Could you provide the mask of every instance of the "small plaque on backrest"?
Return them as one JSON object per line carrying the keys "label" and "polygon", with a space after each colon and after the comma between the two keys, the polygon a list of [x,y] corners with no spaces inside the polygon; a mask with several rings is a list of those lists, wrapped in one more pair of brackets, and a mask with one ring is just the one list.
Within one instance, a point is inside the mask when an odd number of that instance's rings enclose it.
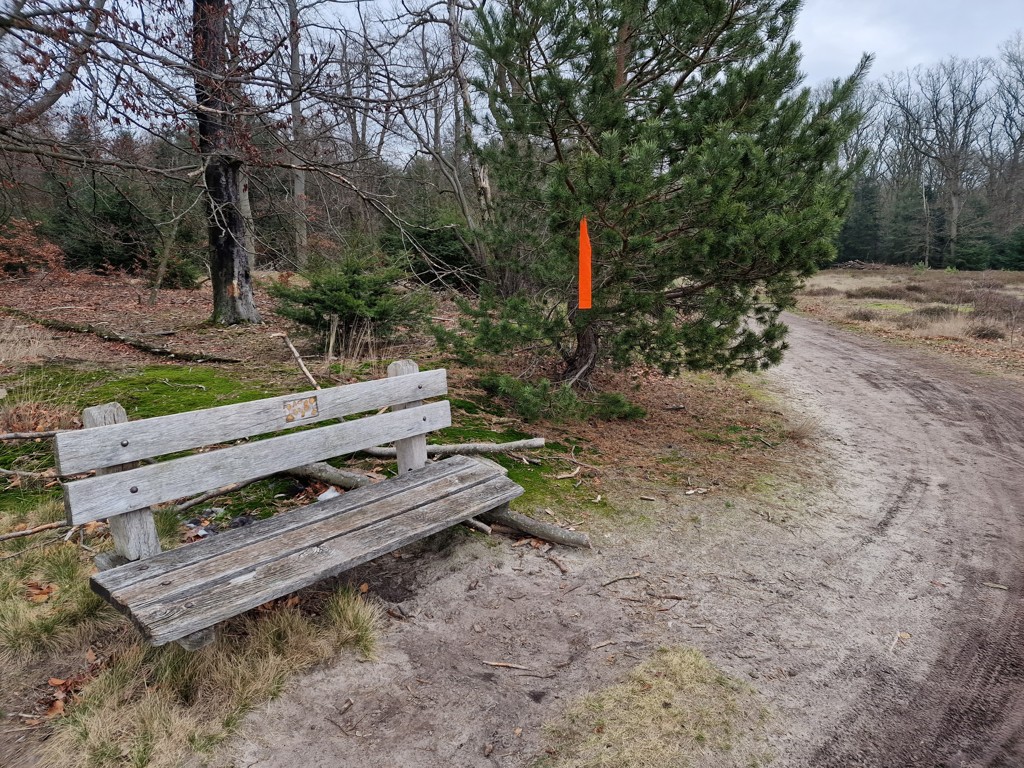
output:
{"label": "small plaque on backrest", "polygon": [[311,397],[287,401],[284,402],[285,420],[288,423],[294,422],[300,420],[314,417],[318,415],[318,404],[316,395]]}

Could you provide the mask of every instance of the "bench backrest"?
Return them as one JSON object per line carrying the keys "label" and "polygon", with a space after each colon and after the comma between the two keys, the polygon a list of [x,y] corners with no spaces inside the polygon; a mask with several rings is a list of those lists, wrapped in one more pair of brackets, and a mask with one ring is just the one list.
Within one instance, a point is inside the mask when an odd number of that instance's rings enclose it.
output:
{"label": "bench backrest", "polygon": [[[58,434],[55,443],[58,470],[62,476],[97,469],[97,476],[63,484],[68,521],[73,525],[119,515],[367,448],[393,442],[399,447],[400,471],[410,471],[426,457],[425,433],[450,425],[450,407],[446,400],[422,406],[421,399],[447,393],[445,370],[418,372],[412,361],[399,361],[388,368],[390,378],[131,422],[106,424]],[[197,448],[226,443],[389,407],[392,411],[269,438],[135,467],[135,462]]]}

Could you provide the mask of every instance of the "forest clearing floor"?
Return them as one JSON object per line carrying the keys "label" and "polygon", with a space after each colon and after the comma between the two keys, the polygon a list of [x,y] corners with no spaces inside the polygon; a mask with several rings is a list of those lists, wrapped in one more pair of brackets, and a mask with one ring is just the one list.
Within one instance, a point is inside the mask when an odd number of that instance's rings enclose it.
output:
{"label": "forest clearing floor", "polygon": [[[596,549],[574,551],[456,529],[344,575],[382,605],[390,617],[372,663],[346,655],[289,684],[283,695],[247,714],[237,733],[204,761],[217,766],[553,766],[785,766],[1010,765],[1019,762],[1024,650],[1016,640],[1024,628],[1020,465],[1024,464],[1024,398],[1017,382],[978,374],[930,354],[791,316],[792,347],[782,367],[764,377],[658,376],[636,370],[604,381],[647,409],[639,421],[514,426],[577,447],[571,458],[593,466],[568,479],[571,460],[540,468],[547,499],[532,486],[524,510],[588,530]],[[27,735],[29,746],[46,738],[49,726],[28,726],[0,727],[0,750]],[[268,339],[265,371],[299,382]],[[23,697],[46,690],[47,670],[33,667],[37,679],[20,681]],[[453,398],[473,397],[470,373],[456,372]],[[697,649],[714,667],[688,663],[678,649]],[[507,417],[478,415],[490,429],[506,429]],[[632,710],[645,713],[639,731],[622,722]],[[683,753],[661,752],[667,741],[683,744]],[[20,764],[32,765],[33,749],[25,749]],[[209,347],[230,356],[226,341]]]}
{"label": "forest clearing floor", "polygon": [[[251,718],[218,766],[319,766],[658,765],[843,767],[1015,765],[1021,763],[1024,653],[1018,641],[1024,623],[1020,465],[1024,464],[1024,394],[1016,383],[972,373],[933,356],[792,316],[792,350],[770,380],[798,411],[818,424],[819,462],[806,463],[819,479],[782,472],[746,498],[699,498],[655,483],[647,488],[629,480],[606,484],[614,505],[635,509],[644,491],[658,500],[642,508],[648,525],[607,531],[596,552],[559,554],[570,573],[562,574],[529,549],[496,552],[477,542],[416,570],[414,591],[394,596],[408,619],[391,627],[379,664],[326,668]],[[549,741],[541,724],[557,719],[566,699],[617,681],[660,646],[699,648],[722,672],[755,688],[769,720],[739,718],[731,750],[710,749],[673,763],[642,752],[623,762],[617,743],[600,741],[616,714],[600,707],[588,733],[615,758],[573,761],[562,751],[531,763]],[[484,661],[509,662],[529,669],[491,668]]]}

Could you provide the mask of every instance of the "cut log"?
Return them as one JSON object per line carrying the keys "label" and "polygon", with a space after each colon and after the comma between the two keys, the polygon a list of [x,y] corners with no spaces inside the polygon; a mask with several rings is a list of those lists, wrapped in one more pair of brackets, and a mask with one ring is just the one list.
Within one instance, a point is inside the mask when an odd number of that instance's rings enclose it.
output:
{"label": "cut log", "polygon": [[513,511],[505,505],[477,517],[488,523],[498,523],[518,530],[540,539],[563,545],[581,548],[591,548],[589,537],[585,534],[574,531],[570,531],[548,523],[542,522]]}
{"label": "cut log", "polygon": [[489,536],[492,532],[491,527],[474,518],[470,518],[463,521],[463,525],[479,531]]}
{"label": "cut log", "polygon": [[[545,444],[545,438],[530,438],[522,440],[503,443],[472,443],[464,444],[432,445],[428,444],[426,447],[428,455],[439,456],[462,455],[476,455],[488,453],[506,453],[517,450],[543,448]],[[377,447],[365,449],[361,452],[379,458],[396,458],[395,448]]]}
{"label": "cut log", "polygon": [[370,485],[372,481],[364,475],[336,468],[325,462],[315,462],[289,470],[288,474],[307,479],[318,480],[348,490]]}

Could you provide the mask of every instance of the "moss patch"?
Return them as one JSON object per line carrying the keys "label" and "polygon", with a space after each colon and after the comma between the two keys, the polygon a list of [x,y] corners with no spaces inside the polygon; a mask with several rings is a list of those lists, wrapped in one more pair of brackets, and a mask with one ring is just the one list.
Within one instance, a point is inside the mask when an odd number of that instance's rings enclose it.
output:
{"label": "moss patch", "polygon": [[95,387],[87,393],[91,405],[115,401],[121,403],[131,419],[144,418],[207,408],[258,399],[279,394],[280,389],[251,382],[241,381],[210,368],[195,366],[151,366],[131,375],[121,377]]}

